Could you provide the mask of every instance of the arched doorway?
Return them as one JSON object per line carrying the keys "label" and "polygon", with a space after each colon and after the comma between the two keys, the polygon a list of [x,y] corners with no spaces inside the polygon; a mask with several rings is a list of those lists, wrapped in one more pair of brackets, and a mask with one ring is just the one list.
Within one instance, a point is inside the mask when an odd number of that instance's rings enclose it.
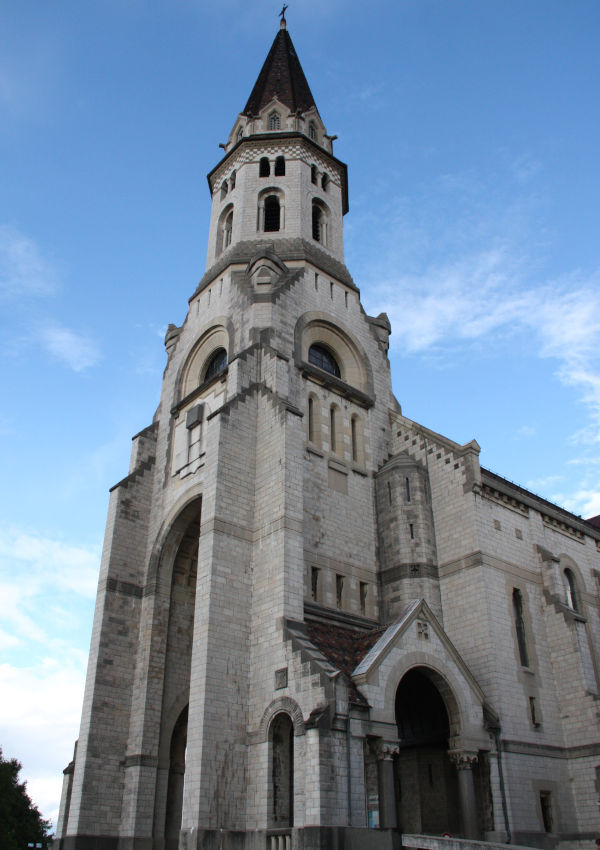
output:
{"label": "arched doorway", "polygon": [[294,762],[294,729],[292,720],[287,713],[281,712],[275,716],[271,724],[270,732],[271,754],[271,818],[272,826],[276,828],[285,828],[293,826],[293,805],[294,795],[293,784]]}
{"label": "arched doorway", "polygon": [[432,672],[424,668],[414,668],[403,677],[396,692],[395,711],[399,742],[399,754],[395,767],[398,826],[406,833],[440,834],[448,832],[456,836],[460,831],[460,815],[458,782],[456,768],[448,756],[450,729],[450,722],[446,705],[433,679]]}

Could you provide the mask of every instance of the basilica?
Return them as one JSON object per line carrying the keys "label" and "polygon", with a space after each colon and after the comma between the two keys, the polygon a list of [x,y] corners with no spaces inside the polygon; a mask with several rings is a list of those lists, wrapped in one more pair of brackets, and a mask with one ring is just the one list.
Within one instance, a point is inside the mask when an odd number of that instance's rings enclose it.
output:
{"label": "basilica", "polygon": [[206,270],[191,295],[184,324],[167,328],[166,363],[159,406],[150,425],[133,437],[130,470],[111,490],[79,740],[64,777],[56,850],[339,850],[455,847],[450,838],[545,848],[589,848],[600,826],[600,528],[480,467],[478,443],[459,444],[406,417],[392,392],[388,347],[391,328],[387,315],[367,316],[357,286],[344,262],[343,218],[349,207],[347,166],[334,154],[335,137],[327,132],[283,19],[243,111],[236,116],[221,158],[208,174],[212,205]]}

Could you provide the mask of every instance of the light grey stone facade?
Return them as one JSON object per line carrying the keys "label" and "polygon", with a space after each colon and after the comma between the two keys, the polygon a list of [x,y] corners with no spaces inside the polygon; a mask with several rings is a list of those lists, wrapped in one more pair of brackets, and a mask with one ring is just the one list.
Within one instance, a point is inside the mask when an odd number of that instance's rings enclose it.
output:
{"label": "light grey stone facade", "polygon": [[152,424],[134,438],[129,474],[111,492],[79,741],[73,762],[66,771],[56,845],[65,850],[298,848],[398,846],[400,832],[443,834],[544,847],[588,847],[599,826],[600,736],[599,717],[600,529],[479,467],[477,443],[459,445],[404,417],[391,389],[387,316],[368,317],[344,261],[342,219],[348,205],[346,166],[337,159],[283,24],[246,108],[233,125],[223,158],[208,176],[213,199],[207,265],[182,327],[169,326],[165,341],[167,356],[160,403]]}

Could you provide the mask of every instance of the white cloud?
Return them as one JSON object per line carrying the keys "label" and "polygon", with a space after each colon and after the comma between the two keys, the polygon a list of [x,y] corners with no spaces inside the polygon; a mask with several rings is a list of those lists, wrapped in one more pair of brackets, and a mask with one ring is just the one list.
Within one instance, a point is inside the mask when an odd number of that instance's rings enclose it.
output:
{"label": "white cloud", "polygon": [[532,437],[536,435],[536,429],[534,426],[524,425],[517,430],[517,434],[522,437],[528,438]]}
{"label": "white cloud", "polygon": [[58,278],[55,270],[52,265],[42,254],[35,242],[30,238],[16,229],[7,225],[0,225],[0,294],[6,297],[17,298],[25,296],[47,296],[52,294],[58,289]]}
{"label": "white cloud", "polygon": [[95,364],[101,357],[100,351],[96,344],[91,338],[55,323],[42,327],[39,332],[39,337],[44,348],[57,359],[76,372],[82,372]]}
{"label": "white cloud", "polygon": [[0,664],[0,739],[5,757],[16,757],[22,764],[21,781],[27,780],[28,792],[44,816],[56,820],[62,784],[62,771],[72,757],[73,745],[78,733],[85,678],[85,661],[78,657],[63,657],[59,659],[47,658],[41,663],[23,669],[7,664]]}
{"label": "white cloud", "polygon": [[76,545],[15,529],[0,528],[0,563],[7,567],[10,561],[17,567],[11,579],[13,594],[17,590],[23,596],[33,596],[41,592],[44,585],[48,584],[63,591],[71,592],[90,599],[94,598],[96,592],[100,552],[99,547]]}

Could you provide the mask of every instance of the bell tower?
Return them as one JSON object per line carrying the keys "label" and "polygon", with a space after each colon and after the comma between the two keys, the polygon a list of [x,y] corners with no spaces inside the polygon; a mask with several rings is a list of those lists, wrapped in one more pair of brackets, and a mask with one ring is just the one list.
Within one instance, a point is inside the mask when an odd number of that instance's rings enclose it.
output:
{"label": "bell tower", "polygon": [[301,250],[303,242],[342,263],[344,259],[342,217],[348,211],[347,168],[333,156],[333,137],[327,134],[282,16],[281,25],[244,109],[237,117],[224,148],[225,155],[207,177],[212,198],[212,209],[206,267],[226,260],[240,245],[259,240],[271,241],[275,247],[283,241],[295,240],[297,250]]}

